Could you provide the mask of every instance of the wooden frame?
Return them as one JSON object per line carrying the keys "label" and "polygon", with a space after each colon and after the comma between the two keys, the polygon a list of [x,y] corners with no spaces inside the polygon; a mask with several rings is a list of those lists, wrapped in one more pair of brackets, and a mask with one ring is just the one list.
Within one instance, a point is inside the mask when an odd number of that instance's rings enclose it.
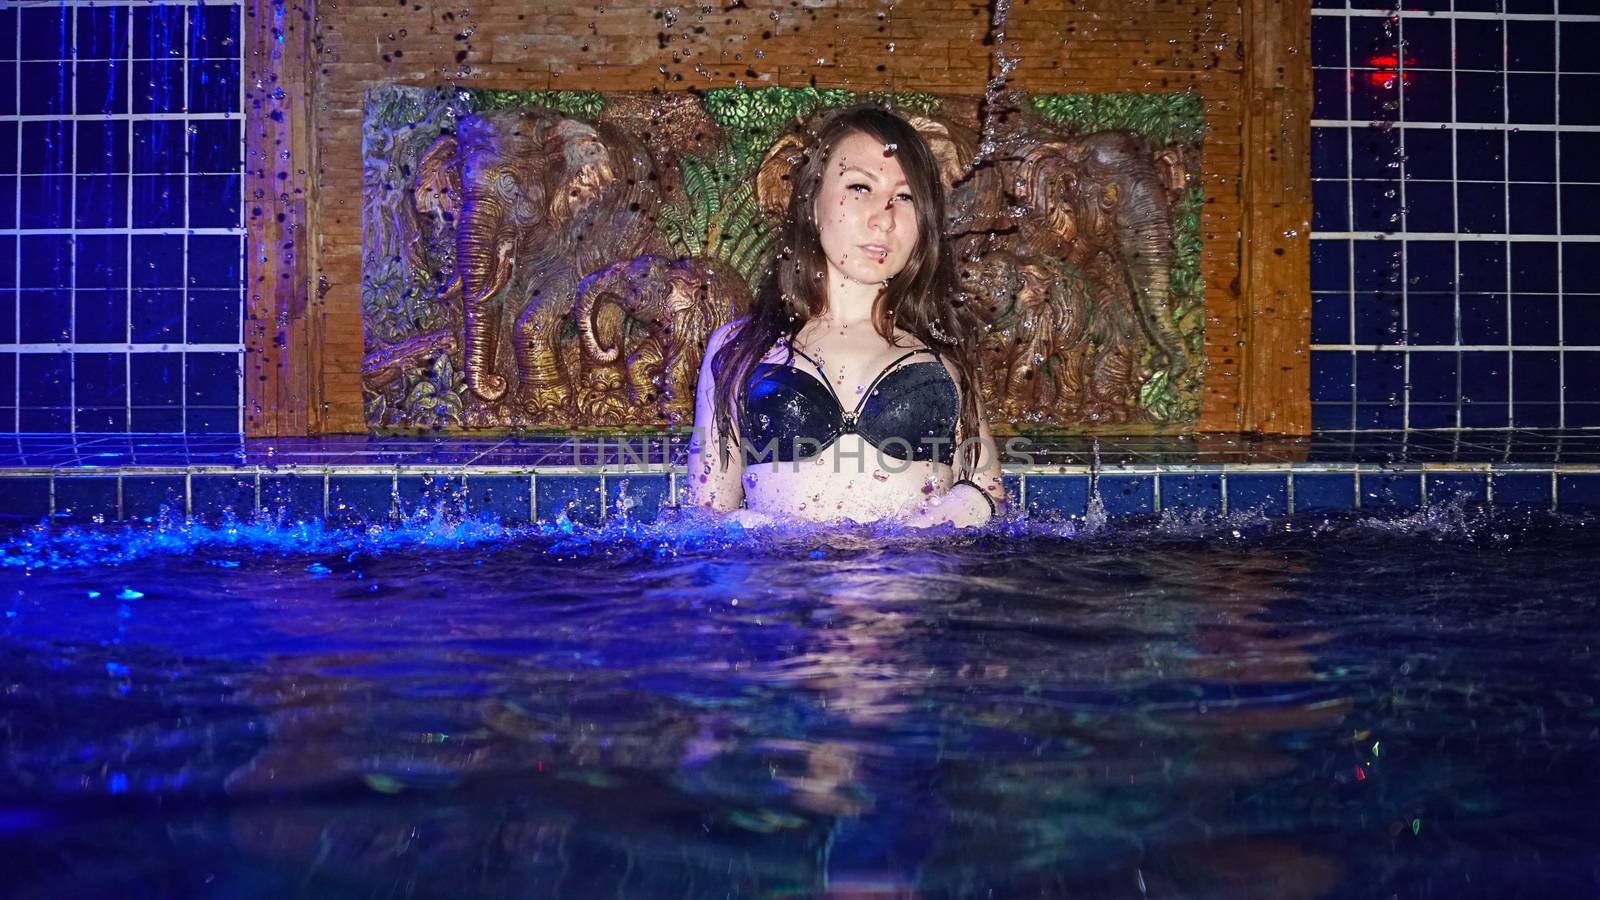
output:
{"label": "wooden frame", "polygon": [[[245,432],[255,437],[365,431],[359,384],[360,96],[367,86],[398,81],[437,83],[442,72],[470,64],[471,77],[455,80],[491,87],[647,90],[663,85],[652,46],[621,33],[577,39],[585,24],[567,14],[531,12],[520,2],[487,0],[476,11],[490,48],[457,50],[453,14],[430,4],[328,7],[247,0],[245,11],[246,221]],[[1160,13],[1161,23],[1123,9],[1119,0],[1043,1],[1013,8],[1008,37],[1024,47],[1012,83],[1035,90],[1196,90],[1205,101],[1210,128],[1202,154],[1205,170],[1206,383],[1198,431],[1309,432],[1310,9],[1305,0],[1192,0]],[[968,0],[972,9],[941,9],[886,30],[865,0],[834,11],[833,38],[850,29],[900,42],[903,51],[874,67],[833,50],[829,66],[813,66],[818,53],[803,27],[770,43],[761,84],[882,85],[893,90],[983,91],[989,48],[953,37],[989,15],[986,0]],[[735,30],[762,29],[764,8],[732,13],[728,34],[706,33],[698,59],[723,57],[730,65],[711,74],[717,85],[746,77],[751,59],[734,65],[727,49]],[[428,44],[409,48],[403,68],[378,38],[409,25]],[[1140,27],[1184,33],[1194,46],[1151,50],[1156,41],[1139,39]],[[1087,42],[1062,21],[1103,22],[1104,33]],[[594,65],[588,45],[603,40],[614,46],[614,64]],[[636,3],[607,4],[609,29]],[[548,33],[526,38],[531,15]],[[542,50],[519,57],[515,39]],[[552,67],[563,60],[577,70],[558,77]]]}
{"label": "wooden frame", "polygon": [[244,430],[248,436],[290,436],[322,433],[319,368],[322,344],[311,309],[314,241],[309,212],[314,208],[315,149],[311,127],[310,90],[313,78],[311,44],[314,0],[295,6],[269,0],[246,0],[241,32],[244,49],[246,171],[243,183],[247,232],[245,256],[244,389]]}
{"label": "wooden frame", "polygon": [[1244,338],[1246,354],[1239,427],[1244,430],[1277,433],[1307,433],[1310,429],[1309,345],[1310,341],[1309,240],[1311,213],[1310,143],[1312,106],[1309,3],[1304,0],[1248,0],[1243,4],[1246,60],[1243,193],[1245,210],[1241,252],[1242,287],[1247,303]]}

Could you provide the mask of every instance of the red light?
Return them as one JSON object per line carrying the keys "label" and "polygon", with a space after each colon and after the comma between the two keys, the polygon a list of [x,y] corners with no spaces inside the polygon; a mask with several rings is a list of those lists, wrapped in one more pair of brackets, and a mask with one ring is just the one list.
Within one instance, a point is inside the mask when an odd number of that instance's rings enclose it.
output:
{"label": "red light", "polygon": [[1371,86],[1383,90],[1390,90],[1395,88],[1397,77],[1403,86],[1411,84],[1411,74],[1409,69],[1415,66],[1415,58],[1406,58],[1402,66],[1400,58],[1391,54],[1381,54],[1368,57],[1365,64],[1376,71],[1366,73],[1366,79]]}

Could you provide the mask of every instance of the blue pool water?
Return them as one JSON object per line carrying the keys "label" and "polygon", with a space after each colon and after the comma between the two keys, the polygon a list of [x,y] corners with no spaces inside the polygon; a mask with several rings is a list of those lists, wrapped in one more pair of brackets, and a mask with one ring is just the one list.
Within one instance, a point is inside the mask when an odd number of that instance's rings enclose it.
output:
{"label": "blue pool water", "polygon": [[1595,520],[1442,507],[1400,518],[1199,519],[1110,525],[1019,523],[982,533],[921,535],[875,531],[744,533],[734,527],[682,521],[594,530],[562,524],[517,530],[428,522],[364,532],[261,526],[29,531],[0,538],[0,736],[0,842],[10,897],[231,897],[1537,897],[1592,896],[1600,887],[1600,803]]}

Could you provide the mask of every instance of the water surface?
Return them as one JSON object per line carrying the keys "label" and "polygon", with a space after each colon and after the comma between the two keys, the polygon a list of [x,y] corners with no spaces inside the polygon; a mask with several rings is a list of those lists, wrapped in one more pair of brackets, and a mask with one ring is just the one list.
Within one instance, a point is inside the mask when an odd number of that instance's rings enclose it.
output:
{"label": "water surface", "polygon": [[869,530],[756,533],[702,523],[607,528],[414,525],[359,533],[270,526],[14,533],[0,548],[7,584],[0,608],[0,837],[14,897],[789,897],[793,896],[1360,897],[1581,896],[1600,889],[1597,675],[1596,522],[1445,509],[1397,520],[1231,519],[1101,527],[1020,523],[982,533],[900,534]]}

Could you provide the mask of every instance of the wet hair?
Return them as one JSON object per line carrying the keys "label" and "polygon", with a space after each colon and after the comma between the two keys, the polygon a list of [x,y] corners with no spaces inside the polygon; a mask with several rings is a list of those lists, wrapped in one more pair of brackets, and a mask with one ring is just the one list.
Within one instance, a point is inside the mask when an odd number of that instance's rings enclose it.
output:
{"label": "wet hair", "polygon": [[777,242],[778,251],[745,319],[739,320],[713,358],[714,404],[722,465],[727,467],[731,450],[737,448],[732,410],[743,408],[747,383],[755,367],[781,337],[789,348],[788,363],[793,361],[793,343],[800,330],[813,318],[827,311],[827,269],[815,207],[827,164],[842,141],[854,134],[864,134],[889,148],[903,169],[916,214],[919,235],[904,268],[887,282],[874,303],[872,318],[876,332],[892,345],[896,328],[909,333],[951,361],[959,374],[958,439],[973,442],[956,461],[957,479],[976,470],[978,421],[972,353],[984,324],[975,306],[957,294],[952,250],[942,235],[946,203],[937,163],[926,142],[905,119],[877,107],[856,107],[814,117],[807,125],[801,162],[791,174],[791,195]]}

